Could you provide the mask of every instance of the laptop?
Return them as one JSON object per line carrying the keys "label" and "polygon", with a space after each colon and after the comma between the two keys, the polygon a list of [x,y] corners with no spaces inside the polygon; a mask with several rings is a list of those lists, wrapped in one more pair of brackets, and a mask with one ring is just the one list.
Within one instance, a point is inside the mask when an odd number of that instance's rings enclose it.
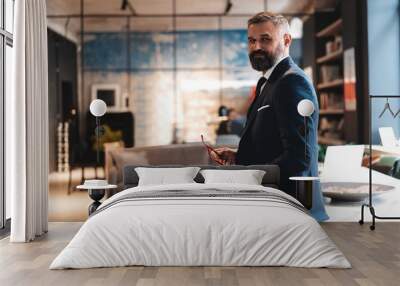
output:
{"label": "laptop", "polygon": [[394,131],[392,127],[380,127],[379,129],[379,133],[381,141],[382,146],[387,147],[395,147],[400,146],[399,142],[397,140]]}

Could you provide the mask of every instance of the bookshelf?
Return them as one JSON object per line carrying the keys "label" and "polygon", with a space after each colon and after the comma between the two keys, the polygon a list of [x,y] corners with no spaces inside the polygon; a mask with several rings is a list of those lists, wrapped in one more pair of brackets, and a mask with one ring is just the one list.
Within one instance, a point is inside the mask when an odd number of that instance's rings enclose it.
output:
{"label": "bookshelf", "polygon": [[344,114],[344,109],[320,109],[319,114],[322,115],[332,115],[336,114],[339,115]]}
{"label": "bookshelf", "polygon": [[321,31],[317,32],[316,37],[319,38],[326,38],[328,37],[337,35],[341,33],[343,26],[343,20],[344,19],[340,18],[338,19],[327,26],[323,29]]}
{"label": "bookshelf", "polygon": [[345,118],[343,63],[343,39],[342,35],[343,27],[343,19],[339,17],[333,20],[329,19],[324,23],[323,27],[316,31],[315,37],[316,49],[316,62],[317,82],[316,86],[317,90],[320,108],[320,118],[318,134],[320,144],[327,145],[340,145],[346,142],[344,131]]}
{"label": "bookshelf", "polygon": [[368,53],[366,49],[368,45],[368,40],[365,27],[367,23],[364,4],[358,1],[337,0],[334,8],[316,12],[304,20],[303,25],[302,49],[303,51],[302,66],[311,77],[317,94],[319,107],[318,140],[321,145],[363,144],[369,138],[368,121],[368,100],[369,82],[368,63]]}
{"label": "bookshelf", "polygon": [[337,61],[342,60],[343,55],[343,51],[341,50],[337,50],[339,51],[332,52],[324,56],[317,58],[317,64],[321,64],[333,62]]}
{"label": "bookshelf", "polygon": [[327,90],[337,88],[342,88],[344,83],[344,80],[342,79],[337,79],[330,81],[326,82],[322,82],[318,84],[317,85],[318,92],[319,91]]}

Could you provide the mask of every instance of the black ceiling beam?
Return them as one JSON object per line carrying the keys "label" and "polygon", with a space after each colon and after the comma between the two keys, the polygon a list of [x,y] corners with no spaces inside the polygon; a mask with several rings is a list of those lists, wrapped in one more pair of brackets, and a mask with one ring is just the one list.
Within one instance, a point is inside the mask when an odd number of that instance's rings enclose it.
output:
{"label": "black ceiling beam", "polygon": [[[150,15],[152,14],[141,15],[137,15],[115,14],[86,14],[82,17],[87,18],[102,18],[106,17],[113,18],[121,18],[125,17],[136,18],[170,18],[175,17],[171,14],[158,14]],[[241,17],[250,17],[255,14],[230,14],[226,15],[222,14],[178,14],[174,16],[178,18],[181,17],[230,17],[234,18]],[[79,18],[82,16],[78,14],[61,14],[57,15],[47,15],[48,18]],[[291,17],[296,17],[309,16],[315,13],[281,13],[280,15]]]}

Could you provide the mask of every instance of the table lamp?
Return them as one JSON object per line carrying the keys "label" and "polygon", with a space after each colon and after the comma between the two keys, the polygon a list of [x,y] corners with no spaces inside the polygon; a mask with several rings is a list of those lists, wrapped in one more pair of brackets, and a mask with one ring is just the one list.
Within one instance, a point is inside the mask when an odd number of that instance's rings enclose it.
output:
{"label": "table lamp", "polygon": [[307,99],[303,99],[298,103],[297,108],[299,114],[304,117],[304,122],[305,142],[305,160],[307,160],[307,118],[311,116],[315,110],[314,105],[312,101]]}
{"label": "table lamp", "polygon": [[97,165],[101,164],[100,163],[99,160],[99,137],[101,132],[100,127],[100,117],[104,115],[106,112],[107,108],[106,103],[102,100],[98,99],[94,99],[91,103],[89,108],[92,115],[95,116],[96,120],[96,127],[95,131],[97,148]]}
{"label": "table lamp", "polygon": [[97,168],[100,164],[99,151],[99,137],[102,130],[100,124],[100,117],[106,113],[107,107],[105,101],[98,99],[94,99],[90,104],[89,108],[90,112],[96,119],[96,126],[95,130],[97,151],[97,156],[96,174],[96,178],[92,180],[85,180],[84,184],[76,187],[79,189],[87,189],[88,191],[89,197],[93,199],[93,203],[88,207],[89,216],[96,211],[96,210],[101,204],[100,200],[104,197],[106,189],[113,189],[117,187],[116,185],[109,185],[107,181],[103,179],[98,179],[97,174]]}
{"label": "table lamp", "polygon": [[[306,208],[310,210],[313,204],[313,192],[314,186],[313,182],[319,180],[318,177],[290,177],[289,180],[295,181],[296,185],[296,197]],[[305,161],[307,162],[307,131],[307,118],[311,116],[315,110],[314,105],[312,101],[307,99],[304,99],[299,102],[297,106],[297,110],[300,115],[304,117],[304,122],[305,144]]]}

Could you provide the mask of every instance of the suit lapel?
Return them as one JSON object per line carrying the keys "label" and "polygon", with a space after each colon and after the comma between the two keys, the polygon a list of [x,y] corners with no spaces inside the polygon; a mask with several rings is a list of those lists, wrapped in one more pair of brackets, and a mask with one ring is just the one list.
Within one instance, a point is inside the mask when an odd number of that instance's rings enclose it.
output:
{"label": "suit lapel", "polygon": [[281,77],[290,67],[293,63],[291,57],[286,57],[288,58],[283,59],[275,68],[271,74],[264,87],[261,93],[253,102],[250,107],[246,124],[241,136],[243,138],[246,133],[249,129],[257,115],[257,110],[260,106],[260,105],[271,89],[271,88],[277,79]]}
{"label": "suit lapel", "polygon": [[249,109],[249,112],[246,124],[242,134],[243,137],[244,135],[251,125],[256,117],[258,111],[257,111],[267,94],[269,89],[270,89],[270,85],[269,81],[267,81],[260,95],[256,98],[255,99]]}
{"label": "suit lapel", "polygon": [[269,82],[266,82],[263,89],[262,88],[262,92],[259,95],[255,97],[248,110],[247,115],[247,120],[249,120],[249,119],[253,113],[254,108],[255,108],[263,94],[268,83]]}

